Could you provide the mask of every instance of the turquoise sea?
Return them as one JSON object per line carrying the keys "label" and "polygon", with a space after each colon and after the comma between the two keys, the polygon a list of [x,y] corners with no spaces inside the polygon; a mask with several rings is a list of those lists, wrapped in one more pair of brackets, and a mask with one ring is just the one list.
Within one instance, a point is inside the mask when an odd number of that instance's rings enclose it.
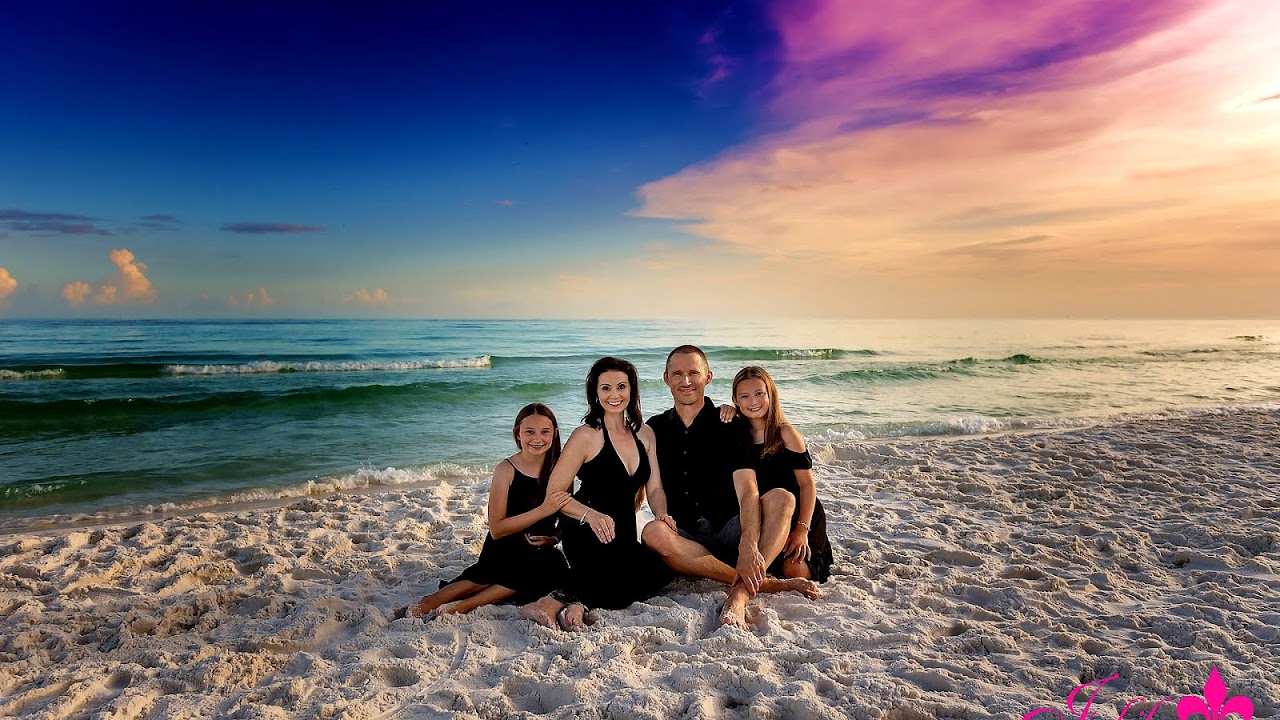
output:
{"label": "turquoise sea", "polygon": [[1280,403],[1280,321],[1054,321],[1010,320],[698,322],[369,320],[195,321],[0,320],[0,529],[93,516],[104,519],[150,510],[180,510],[235,500],[265,499],[332,488],[420,482],[435,477],[484,474],[514,449],[509,427],[518,408],[531,401],[547,402],[568,432],[585,411],[583,380],[590,363],[605,353],[629,358],[640,368],[642,404],[647,415],[671,406],[661,375],[665,354],[678,343],[693,342],[708,351],[715,377],[708,394],[727,402],[731,377],[742,365],[761,364],[776,376],[788,418],[812,441],[951,435],[1072,426],[1128,417]]}

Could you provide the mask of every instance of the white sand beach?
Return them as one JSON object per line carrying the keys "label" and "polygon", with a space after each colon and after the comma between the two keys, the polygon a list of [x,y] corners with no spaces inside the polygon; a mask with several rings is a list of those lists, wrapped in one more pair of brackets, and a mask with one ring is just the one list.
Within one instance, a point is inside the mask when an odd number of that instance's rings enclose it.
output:
{"label": "white sand beach", "polygon": [[[533,626],[511,605],[431,621],[389,620],[389,613],[456,574],[473,560],[484,532],[484,480],[306,498],[287,504],[104,527],[39,531],[0,537],[0,717],[59,718],[884,718],[1016,718],[1045,706],[1067,716],[1065,696],[1081,683],[1119,674],[1099,692],[1090,717],[1116,717],[1133,697],[1170,698],[1153,716],[1174,719],[1176,698],[1199,693],[1216,665],[1231,694],[1250,697],[1257,718],[1276,717],[1280,704],[1280,410],[1257,409],[1127,421],[1077,430],[958,439],[812,443],[836,557],[834,574],[817,602],[792,594],[760,596],[752,633],[714,625],[724,588],[708,581],[678,580],[663,595],[620,611],[600,611],[596,625],[579,634]],[[1151,702],[1136,704],[1127,717],[1150,711]]]}

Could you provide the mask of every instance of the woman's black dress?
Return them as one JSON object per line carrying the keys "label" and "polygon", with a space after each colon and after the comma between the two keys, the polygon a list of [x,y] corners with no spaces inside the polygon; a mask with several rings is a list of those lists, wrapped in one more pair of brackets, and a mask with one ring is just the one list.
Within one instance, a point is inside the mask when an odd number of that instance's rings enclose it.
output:
{"label": "woman's black dress", "polygon": [[641,459],[635,473],[629,476],[606,430],[602,430],[605,445],[596,456],[582,465],[577,475],[581,485],[574,498],[591,509],[611,517],[615,525],[615,537],[609,544],[601,543],[589,525],[567,520],[562,523],[565,553],[570,564],[570,580],[565,598],[600,608],[622,608],[657,593],[674,575],[659,556],[638,540],[636,530],[636,497],[639,490],[648,481],[651,470],[647,453],[639,439],[634,438]]}
{"label": "woman's black dress", "polygon": [[[478,561],[455,579],[441,583],[441,587],[450,583],[464,580],[483,585],[499,585],[518,592],[511,602],[528,602],[564,586],[568,576],[568,567],[564,556],[556,546],[534,547],[526,541],[525,535],[553,535],[556,530],[556,516],[552,515],[533,524],[523,532],[497,539],[487,533]],[[508,490],[506,516],[511,517],[534,509],[545,500],[545,490],[539,486],[538,480],[522,473],[512,464],[514,475]]]}
{"label": "woman's black dress", "polygon": [[[796,452],[783,446],[777,451],[768,455],[763,455],[764,443],[753,445],[758,489],[760,496],[771,490],[780,488],[793,494],[796,499],[796,508],[789,523],[792,530],[799,519],[799,484],[796,478],[796,470],[812,468],[812,460],[809,451]],[[827,536],[825,512],[820,500],[815,499],[815,507],[808,532],[811,556],[807,563],[813,580],[817,582],[824,582],[828,579],[833,558],[832,550]],[[771,565],[768,572],[777,577],[782,577],[782,569],[785,558],[780,555]]]}

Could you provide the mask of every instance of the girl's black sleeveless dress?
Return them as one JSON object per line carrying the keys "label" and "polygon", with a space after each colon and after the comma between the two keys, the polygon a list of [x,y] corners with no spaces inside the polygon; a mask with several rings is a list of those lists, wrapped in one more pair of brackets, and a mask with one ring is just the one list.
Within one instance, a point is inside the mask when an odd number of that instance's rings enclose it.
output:
{"label": "girl's black sleeveless dress", "polygon": [[[797,452],[784,447],[769,455],[763,455],[764,444],[754,444],[754,453],[758,490],[761,497],[770,490],[781,488],[793,494],[797,503],[790,522],[789,533],[799,518],[799,484],[794,473],[797,469],[812,469],[812,460],[809,451]],[[820,500],[815,499],[815,507],[808,532],[811,556],[807,563],[813,581],[824,582],[829,578],[833,555],[827,534],[825,511]],[[780,554],[768,570],[771,575],[782,577],[783,558]]]}
{"label": "girl's black sleeveless dress", "polygon": [[[522,532],[496,539],[487,533],[478,561],[456,579],[441,583],[441,587],[450,583],[465,580],[484,585],[497,585],[518,591],[512,602],[526,602],[534,600],[553,590],[564,587],[568,577],[568,567],[564,556],[557,546],[535,547],[526,542],[525,535],[553,535],[556,529],[556,515],[537,522]],[[514,475],[508,490],[507,501],[507,517],[518,515],[533,509],[543,502],[545,494],[537,479],[523,474],[512,464]]]}
{"label": "girl's black sleeveless dress", "polygon": [[602,430],[605,445],[596,456],[582,465],[578,472],[580,487],[574,498],[588,507],[611,517],[615,525],[615,537],[609,544],[601,543],[589,526],[567,518],[562,522],[565,553],[571,566],[566,598],[583,603],[589,607],[622,608],[657,593],[674,575],[659,556],[639,541],[636,530],[636,494],[649,478],[651,470],[647,453],[638,437],[633,437],[641,460],[634,474],[629,475],[606,430]]}

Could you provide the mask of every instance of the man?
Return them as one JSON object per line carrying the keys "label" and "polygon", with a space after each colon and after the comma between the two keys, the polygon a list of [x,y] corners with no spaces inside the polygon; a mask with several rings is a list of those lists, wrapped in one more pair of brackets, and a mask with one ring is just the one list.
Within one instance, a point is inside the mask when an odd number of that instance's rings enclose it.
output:
{"label": "man", "polygon": [[816,584],[804,578],[779,579],[766,575],[765,568],[784,546],[795,501],[790,493],[775,490],[760,498],[750,457],[732,424],[721,422],[717,408],[704,394],[712,375],[704,352],[692,344],[675,348],[668,356],[662,378],[671,390],[675,407],[648,420],[656,435],[660,474],[669,512],[644,526],[641,540],[661,556],[677,572],[718,580],[731,586],[719,622],[747,629],[746,610],[750,597],[759,592],[794,590],[814,599],[818,596]]}

